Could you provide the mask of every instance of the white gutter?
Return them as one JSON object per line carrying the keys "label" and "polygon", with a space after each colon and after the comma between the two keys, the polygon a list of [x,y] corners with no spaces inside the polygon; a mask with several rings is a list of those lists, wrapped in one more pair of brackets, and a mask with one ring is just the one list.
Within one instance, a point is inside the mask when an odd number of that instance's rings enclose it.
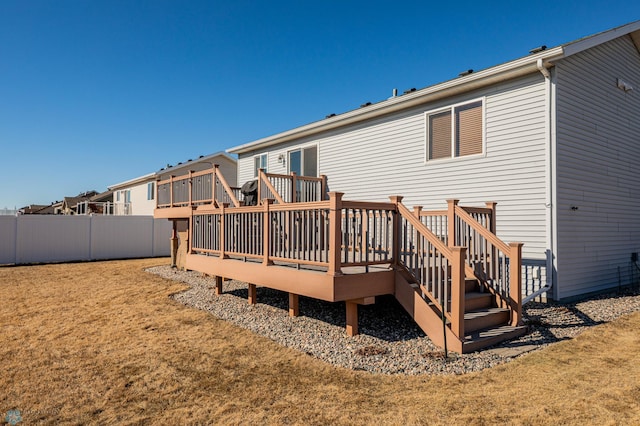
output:
{"label": "white gutter", "polygon": [[552,88],[553,83],[551,73],[545,64],[542,58],[539,58],[536,63],[537,68],[543,76],[545,81],[545,178],[546,182],[545,209],[546,235],[547,242],[546,257],[546,276],[545,285],[540,289],[524,298],[522,302],[523,305],[534,299],[538,296],[549,291],[553,285],[554,257],[554,216],[553,212],[555,208],[554,201],[554,193],[555,171],[552,153],[555,145],[552,129],[553,115],[555,98]]}

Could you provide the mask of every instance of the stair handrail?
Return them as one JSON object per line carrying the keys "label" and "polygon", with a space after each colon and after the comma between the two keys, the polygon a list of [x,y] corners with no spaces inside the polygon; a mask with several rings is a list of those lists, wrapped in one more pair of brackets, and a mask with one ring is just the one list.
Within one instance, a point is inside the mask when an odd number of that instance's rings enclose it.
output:
{"label": "stair handrail", "polygon": [[[216,177],[220,181],[226,193],[234,207],[240,207],[240,203],[233,192],[219,168],[219,164],[214,164],[214,175],[213,184],[215,189]],[[215,200],[218,205],[222,204],[225,200]],[[214,190],[213,198],[215,199],[216,195],[216,191]]]}
{"label": "stair handrail", "polygon": [[[397,207],[398,214],[410,223],[418,233],[427,239],[430,244],[445,256],[451,266],[451,279],[450,312],[447,312],[446,305],[447,300],[444,300],[444,306],[423,285],[419,286],[424,293],[441,311],[451,322],[450,327],[452,332],[459,338],[464,338],[464,324],[465,302],[464,292],[465,284],[465,262],[466,248],[457,246],[449,247],[436,235],[423,224],[417,216],[401,203],[403,197],[399,196],[393,196],[389,198]],[[393,254],[399,265],[401,257],[398,253]],[[398,240],[398,236],[394,231],[394,239]]]}
{"label": "stair handrail", "polygon": [[[485,227],[471,216],[464,208],[453,202],[455,215],[483,237],[490,244],[510,259],[509,271],[508,279],[508,297],[505,301],[509,306],[512,313],[511,324],[515,326],[520,324],[522,320],[522,279],[521,275],[522,259],[522,249],[523,243],[517,242],[505,243],[495,234]],[[476,271],[469,265],[465,263],[465,271],[483,282],[483,278],[478,276]],[[504,296],[498,292],[493,293],[504,300]]]}

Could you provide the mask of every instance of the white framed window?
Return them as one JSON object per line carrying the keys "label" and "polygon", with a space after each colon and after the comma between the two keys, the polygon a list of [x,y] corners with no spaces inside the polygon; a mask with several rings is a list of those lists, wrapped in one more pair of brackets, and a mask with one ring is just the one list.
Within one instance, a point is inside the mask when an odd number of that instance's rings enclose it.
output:
{"label": "white framed window", "polygon": [[310,146],[294,150],[288,152],[288,172],[295,172],[297,175],[317,177],[318,175],[318,149],[317,145]]}
{"label": "white framed window", "polygon": [[254,177],[258,177],[259,173],[258,173],[260,169],[264,169],[266,173],[267,169],[267,155],[266,153],[264,154],[258,155],[254,157]]}
{"label": "white framed window", "polygon": [[154,200],[155,196],[155,183],[153,182],[151,182],[147,184],[147,200]]}
{"label": "white framed window", "polygon": [[131,201],[131,191],[129,190],[125,190],[124,193],[124,202],[126,203],[130,203]]}
{"label": "white framed window", "polygon": [[425,113],[426,129],[426,161],[454,158],[475,155],[480,155],[484,153],[484,99],[478,99],[469,102],[453,105],[449,107]]}

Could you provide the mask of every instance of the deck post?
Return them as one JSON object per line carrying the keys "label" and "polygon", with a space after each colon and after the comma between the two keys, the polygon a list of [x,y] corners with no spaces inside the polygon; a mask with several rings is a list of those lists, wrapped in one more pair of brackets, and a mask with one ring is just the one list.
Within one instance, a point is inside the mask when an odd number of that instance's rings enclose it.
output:
{"label": "deck post", "polygon": [[455,246],[451,248],[453,256],[451,264],[451,331],[458,337],[463,339],[464,335],[465,294],[465,269],[466,247]]}
{"label": "deck post", "polygon": [[174,175],[170,175],[170,185],[169,190],[170,188],[169,195],[169,207],[173,207],[174,202],[173,191],[173,187],[174,187],[173,183]]}
{"label": "deck post", "polygon": [[219,276],[215,276],[215,294],[217,295],[221,295],[222,293],[222,291],[223,277]]}
{"label": "deck post", "polygon": [[212,199],[211,204],[215,206],[215,204],[216,206],[218,201],[217,198],[217,179],[218,165],[214,163],[213,167],[212,178]]}
{"label": "deck post", "polygon": [[192,179],[193,171],[191,170],[189,171],[188,186],[188,205],[191,206],[193,205],[192,194],[193,196],[193,177]]}
{"label": "deck post", "polygon": [[269,260],[270,248],[270,234],[271,228],[270,215],[269,211],[270,209],[270,205],[275,201],[272,199],[263,199],[263,206],[264,210],[263,215],[263,260],[262,264],[266,266],[273,263]]}
{"label": "deck post", "polygon": [[172,220],[172,224],[171,247],[171,268],[176,268],[177,266],[176,262],[177,262],[178,241],[177,228],[177,222],[176,220]]}
{"label": "deck post", "polygon": [[297,191],[297,176],[296,172],[291,172],[291,202],[294,203],[298,202]]}
{"label": "deck post", "polygon": [[396,266],[399,264],[400,256],[400,230],[401,218],[398,212],[397,207],[402,202],[403,196],[396,195],[394,196],[389,196],[390,202],[396,205],[396,210],[393,216],[393,238],[392,255],[393,265]]}
{"label": "deck post", "polygon": [[521,270],[522,264],[522,249],[523,243],[513,242],[509,244],[510,248],[509,281],[509,291],[512,315],[511,320],[511,325],[514,326],[520,325],[522,318],[522,283],[521,285],[522,274]]}
{"label": "deck post", "polygon": [[289,293],[289,316],[291,317],[295,317],[299,316],[299,297],[298,295],[293,293]]}
{"label": "deck post", "polygon": [[257,190],[257,203],[259,204],[262,199],[262,182],[265,177],[264,175],[265,171],[264,169],[258,169],[258,177],[257,181],[258,185]]}
{"label": "deck post", "polygon": [[220,211],[220,244],[219,248],[220,254],[220,258],[223,259],[225,258],[225,253],[224,255],[225,249],[225,207],[224,203],[221,203],[219,207]]}
{"label": "deck post", "polygon": [[354,302],[350,301],[346,301],[346,332],[348,336],[353,336],[358,335],[358,304]]}
{"label": "deck post", "polygon": [[329,192],[330,201],[329,222],[329,267],[327,273],[332,276],[342,276],[341,267],[342,225],[342,196],[345,194],[341,192]]}
{"label": "deck post", "polygon": [[320,175],[321,181],[321,189],[320,200],[318,201],[322,201],[326,199],[327,183],[327,179],[326,175],[322,174],[324,175]]}
{"label": "deck post", "polygon": [[255,305],[257,302],[257,296],[256,285],[254,284],[248,284],[248,303],[251,305]]}
{"label": "deck post", "polygon": [[[491,250],[490,248],[489,271],[490,277],[494,278],[498,276],[497,270],[498,266],[498,259],[497,250],[493,244]],[[496,221],[496,208],[497,202],[486,202],[485,204],[487,208],[491,210],[491,216],[488,224],[490,232],[496,235],[496,228],[497,230]]]}
{"label": "deck post", "polygon": [[458,199],[450,199],[446,201],[448,205],[447,216],[447,246],[451,248],[456,246],[456,240],[455,217],[455,207],[458,205],[459,201]]}

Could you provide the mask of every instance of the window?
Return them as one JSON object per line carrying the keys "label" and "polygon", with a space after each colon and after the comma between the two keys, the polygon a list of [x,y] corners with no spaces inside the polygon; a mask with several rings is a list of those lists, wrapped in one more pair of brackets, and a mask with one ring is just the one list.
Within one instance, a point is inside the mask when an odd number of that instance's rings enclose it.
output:
{"label": "window", "polygon": [[432,113],[427,113],[427,160],[432,160],[482,154],[483,150],[483,101],[481,100],[452,107]]}
{"label": "window", "polygon": [[254,177],[258,177],[259,173],[258,173],[260,169],[264,169],[266,173],[267,167],[267,154],[262,154],[255,157],[254,158]]}
{"label": "window", "polygon": [[317,160],[318,156],[317,151],[317,145],[306,147],[306,148],[290,151],[288,154],[289,172],[294,172],[298,175],[317,177],[318,173]]}
{"label": "window", "polygon": [[155,190],[155,184],[152,182],[151,182],[147,184],[147,200],[154,200]]}

